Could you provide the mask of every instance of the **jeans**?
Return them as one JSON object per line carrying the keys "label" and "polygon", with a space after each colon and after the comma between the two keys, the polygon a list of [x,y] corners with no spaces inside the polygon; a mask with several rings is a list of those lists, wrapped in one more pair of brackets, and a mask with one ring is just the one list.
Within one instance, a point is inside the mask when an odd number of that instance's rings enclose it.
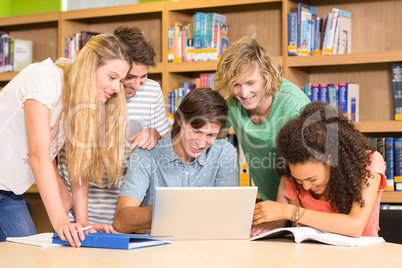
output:
{"label": "jeans", "polygon": [[22,195],[15,195],[13,192],[0,190],[0,242],[6,241],[6,237],[17,237],[28,236],[33,235],[37,233],[31,217],[26,203]]}

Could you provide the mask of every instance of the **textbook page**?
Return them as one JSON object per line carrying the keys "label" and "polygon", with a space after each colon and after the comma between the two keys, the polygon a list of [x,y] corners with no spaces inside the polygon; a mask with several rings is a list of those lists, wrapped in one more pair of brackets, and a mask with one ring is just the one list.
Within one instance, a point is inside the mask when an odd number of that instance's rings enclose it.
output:
{"label": "textbook page", "polygon": [[37,246],[46,247],[52,247],[61,246],[63,245],[57,244],[53,244],[52,242],[52,238],[54,234],[55,233],[41,233],[35,235],[23,237],[8,237],[7,236],[6,241],[24,244]]}
{"label": "textbook page", "polygon": [[296,243],[299,243],[310,240],[316,241],[327,244],[341,246],[348,246],[352,247],[356,246],[363,245],[380,242],[385,242],[382,237],[363,237],[355,238],[351,237],[322,231],[309,227],[285,227],[276,229],[270,231],[259,235],[250,239],[252,241],[260,239],[279,237],[290,234],[292,234]]}

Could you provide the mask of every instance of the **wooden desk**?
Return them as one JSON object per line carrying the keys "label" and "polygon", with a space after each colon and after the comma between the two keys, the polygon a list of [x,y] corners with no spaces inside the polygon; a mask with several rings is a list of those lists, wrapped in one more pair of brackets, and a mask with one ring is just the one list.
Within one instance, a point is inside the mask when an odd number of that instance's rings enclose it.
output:
{"label": "wooden desk", "polygon": [[38,267],[42,268],[53,267],[63,268],[98,267],[120,267],[124,268],[131,267],[189,267],[193,268],[202,267],[214,268],[239,267],[251,268],[260,267],[341,267],[398,267],[402,262],[402,245],[390,243],[380,243],[356,247],[340,247],[314,243],[305,243],[298,244],[285,238],[280,239],[253,241],[244,240],[208,241],[172,241],[172,244],[131,250],[119,250],[87,248],[53,247],[44,248],[8,242],[0,243],[0,259],[1,267]]}

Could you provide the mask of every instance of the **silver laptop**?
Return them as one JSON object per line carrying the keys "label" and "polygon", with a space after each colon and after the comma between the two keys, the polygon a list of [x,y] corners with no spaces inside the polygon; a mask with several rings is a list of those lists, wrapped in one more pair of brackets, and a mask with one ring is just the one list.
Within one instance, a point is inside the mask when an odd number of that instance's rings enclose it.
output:
{"label": "silver laptop", "polygon": [[151,235],[172,235],[171,240],[199,240],[222,239],[249,239],[253,215],[257,192],[257,187],[156,187],[155,191]]}

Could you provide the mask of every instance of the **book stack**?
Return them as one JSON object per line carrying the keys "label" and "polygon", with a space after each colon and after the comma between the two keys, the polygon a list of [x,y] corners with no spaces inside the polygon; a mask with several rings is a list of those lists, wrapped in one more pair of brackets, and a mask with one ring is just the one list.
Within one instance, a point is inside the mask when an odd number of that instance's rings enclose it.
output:
{"label": "book stack", "polygon": [[351,12],[343,10],[337,8],[333,8],[331,13],[325,14],[323,18],[317,16],[316,7],[301,3],[298,3],[297,7],[297,11],[288,13],[288,56],[295,56],[322,55],[330,55],[351,53]]}
{"label": "book stack", "polygon": [[193,17],[193,21],[189,23],[185,23],[177,22],[172,26],[168,28],[168,62],[188,62],[197,61],[218,60],[223,51],[228,47],[228,35],[229,27],[226,23],[226,16],[216,13],[209,13],[197,12]]}
{"label": "book stack", "polygon": [[319,101],[329,103],[335,107],[339,108],[351,121],[355,122],[359,122],[359,83],[350,83],[340,82],[342,83],[324,84],[325,83],[317,84],[308,83],[300,89],[309,97],[310,101]]}
{"label": "book stack", "polygon": [[387,191],[402,191],[402,137],[371,137],[370,140],[371,145],[378,150],[379,153],[382,154],[386,164]]}
{"label": "book stack", "polygon": [[74,61],[79,52],[91,38],[101,33],[85,31],[82,31],[80,32],[75,33],[73,37],[69,37],[64,39],[64,57],[71,60],[72,61]]}
{"label": "book stack", "polygon": [[30,40],[25,40],[14,37],[14,32],[8,32],[0,31],[0,72],[20,71],[30,64],[32,63],[32,56],[33,42]]}

